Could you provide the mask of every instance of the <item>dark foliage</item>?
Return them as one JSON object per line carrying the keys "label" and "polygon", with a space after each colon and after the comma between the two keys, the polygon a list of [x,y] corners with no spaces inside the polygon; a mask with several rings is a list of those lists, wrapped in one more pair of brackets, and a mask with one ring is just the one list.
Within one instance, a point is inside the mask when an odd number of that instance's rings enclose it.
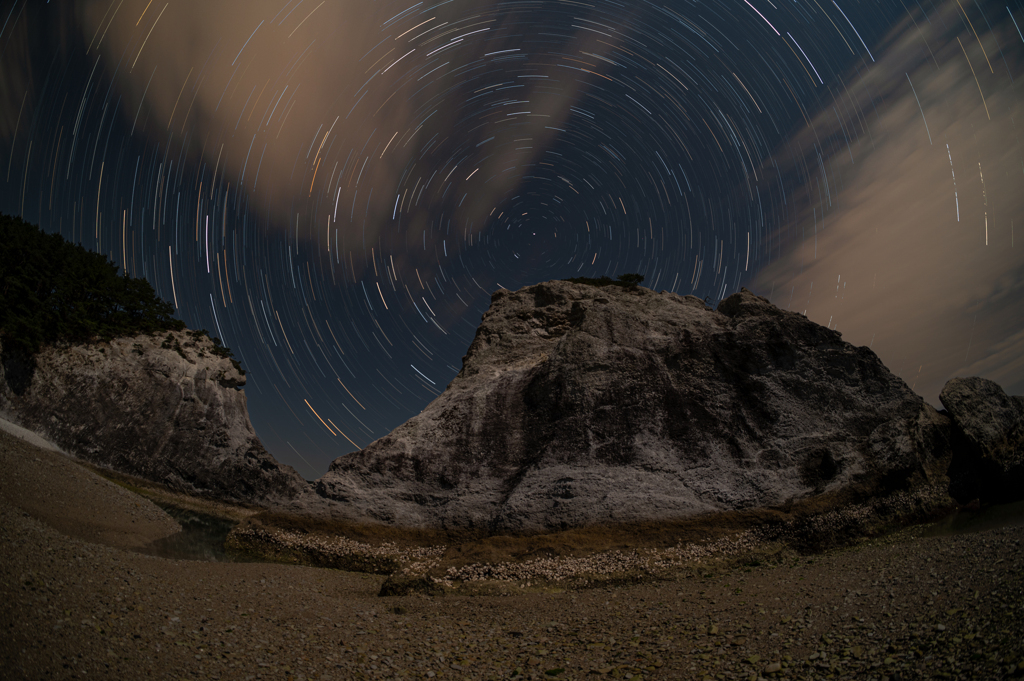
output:
{"label": "dark foliage", "polygon": [[32,358],[41,346],[58,342],[84,343],[138,334],[183,329],[185,323],[173,317],[174,309],[171,304],[159,298],[147,280],[118,275],[118,268],[104,256],[68,242],[58,234],[46,234],[37,227],[16,218],[0,215],[0,337],[3,343],[5,365],[15,361],[32,364]]}
{"label": "dark foliage", "polygon": [[[221,340],[217,337],[211,337],[211,341],[213,345],[210,353],[221,358],[229,358],[234,367],[243,377],[246,373],[235,358],[232,351],[227,347],[223,345]],[[196,341],[205,336],[209,337],[209,334],[205,328],[197,331],[189,331],[188,334]]]}
{"label": "dark foliage", "polygon": [[603,276],[599,278],[577,277],[563,280],[573,283],[584,284],[600,287],[607,286],[620,286],[628,290],[635,290],[640,283],[644,280],[644,276],[636,273],[620,275],[614,280],[607,276]]}

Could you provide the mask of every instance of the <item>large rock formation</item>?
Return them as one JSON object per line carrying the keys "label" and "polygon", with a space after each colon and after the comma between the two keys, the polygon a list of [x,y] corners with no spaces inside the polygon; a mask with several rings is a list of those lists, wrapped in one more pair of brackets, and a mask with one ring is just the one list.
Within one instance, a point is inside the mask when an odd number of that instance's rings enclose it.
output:
{"label": "large rock formation", "polygon": [[950,493],[961,502],[979,499],[987,503],[1009,502],[1024,498],[1024,396],[1008,396],[998,384],[980,377],[950,379],[940,394],[940,400],[952,419],[954,452],[949,471],[951,480]]}
{"label": "large rock formation", "polygon": [[276,505],[312,495],[308,484],[290,467],[281,465],[263,448],[250,422],[242,390],[246,378],[229,359],[216,354],[212,341],[204,335],[186,331],[153,336],[143,335],[90,345],[77,345],[63,348],[45,347],[36,357],[36,370],[11,382],[0,366],[0,416],[47,437],[66,452],[89,462],[164,484],[179,491],[244,503]]}
{"label": "large rock formation", "polygon": [[601,287],[557,281],[494,294],[457,378],[422,413],[363,450],[338,458],[317,485],[318,494],[340,502],[350,518],[398,525],[473,529],[492,532],[526,532],[622,521],[680,518],[710,512],[770,506],[819,497],[818,507],[920,485],[945,485],[949,453],[949,422],[887,370],[871,350],[841,341],[840,334],[775,306],[745,290],[724,300],[715,312],[698,299],[639,288]]}

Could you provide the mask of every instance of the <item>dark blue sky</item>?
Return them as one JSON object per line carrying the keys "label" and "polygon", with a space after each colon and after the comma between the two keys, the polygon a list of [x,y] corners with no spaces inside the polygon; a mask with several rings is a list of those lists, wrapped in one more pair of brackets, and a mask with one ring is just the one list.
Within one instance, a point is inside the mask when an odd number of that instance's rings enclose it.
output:
{"label": "dark blue sky", "polygon": [[557,278],[641,272],[650,287],[719,300],[745,285],[878,351],[885,362],[931,402],[947,378],[963,372],[987,374],[1015,392],[1024,391],[1024,326],[1021,301],[1024,174],[1020,134],[1024,7],[1013,3],[730,0],[722,2],[450,2],[269,0],[250,2],[103,1],[52,4],[0,3],[0,208],[106,254],[134,275],[147,277],[190,327],[207,329],[231,347],[249,372],[247,391],[253,424],[270,451],[309,478],[320,476],[335,457],[368,444],[422,409],[455,376],[492,291]]}

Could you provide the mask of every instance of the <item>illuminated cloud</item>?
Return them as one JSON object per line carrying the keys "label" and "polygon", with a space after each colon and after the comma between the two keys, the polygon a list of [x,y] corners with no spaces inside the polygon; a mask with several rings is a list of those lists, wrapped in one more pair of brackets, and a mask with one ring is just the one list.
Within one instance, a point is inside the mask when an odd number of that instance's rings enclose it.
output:
{"label": "illuminated cloud", "polygon": [[1020,238],[1024,179],[1018,123],[1024,42],[1005,5],[984,3],[859,3],[663,2],[316,0],[82,0],[61,4],[18,0],[0,10],[0,207],[111,258],[115,264],[147,278],[188,325],[218,334],[251,370],[247,391],[253,418],[267,447],[312,478],[347,447],[365,445],[417,412],[453,377],[493,291],[555,278],[642,273],[648,286],[717,301],[746,284],[878,351],[887,364],[930,400],[953,373],[982,373],[1021,393]]}
{"label": "illuminated cloud", "polygon": [[[759,272],[754,286],[773,301],[841,331],[847,341],[872,347],[890,368],[933,404],[949,377],[980,374],[1000,382],[1010,393],[1024,393],[1024,198],[1019,140],[1024,104],[1010,82],[1010,72],[1019,73],[1014,29],[975,36],[959,16],[956,2],[946,4],[930,21],[906,19],[875,54],[877,63],[861,65],[859,74],[850,74],[848,90],[835,93],[809,126],[792,138],[789,146],[806,150],[832,149],[820,159],[786,156],[779,160],[791,174],[809,166],[803,189],[790,195],[798,204],[792,217],[774,236],[787,243],[780,257]],[[838,116],[850,102],[869,114],[860,126]]]}
{"label": "illuminated cloud", "polygon": [[[382,249],[405,266],[424,266],[407,242],[422,242],[431,248],[442,232],[480,232],[493,208],[518,185],[524,173],[556,136],[581,85],[540,58],[528,69],[507,67],[522,42],[491,2],[455,0],[425,14],[421,2],[394,16],[394,6],[356,1],[211,3],[197,0],[169,3],[129,0],[115,4],[98,0],[82,4],[84,39],[91,53],[102,51],[124,96],[123,109],[132,126],[160,143],[186,138],[196,159],[218,172],[208,196],[231,183],[259,210],[274,216],[272,227],[320,244],[329,240],[357,250]],[[506,70],[505,80],[514,98],[495,89],[495,71]],[[578,47],[598,53],[610,47],[584,37]],[[494,116],[480,116],[480,100],[495,99]],[[448,239],[447,248],[456,249],[460,240]]]}

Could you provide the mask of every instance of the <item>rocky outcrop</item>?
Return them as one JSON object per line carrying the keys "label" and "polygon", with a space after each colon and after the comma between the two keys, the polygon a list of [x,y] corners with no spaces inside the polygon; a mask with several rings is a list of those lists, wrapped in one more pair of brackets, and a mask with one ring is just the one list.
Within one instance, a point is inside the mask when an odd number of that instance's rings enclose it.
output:
{"label": "rocky outcrop", "polygon": [[243,386],[246,378],[231,360],[218,354],[209,337],[185,330],[156,336],[141,335],[90,345],[76,345],[62,348],[46,347],[36,357],[36,368],[28,379],[16,381],[16,392],[0,369],[0,415],[51,440],[69,454],[98,465],[160,483],[178,491],[243,503],[273,506],[311,496],[309,485],[290,467],[279,464],[262,446],[249,420]]}
{"label": "rocky outcrop", "polygon": [[338,458],[316,484],[318,494],[340,502],[350,519],[400,525],[501,532],[529,532],[626,521],[681,518],[711,512],[772,506],[816,498],[819,508],[857,498],[932,485],[944,491],[949,454],[949,422],[887,370],[871,350],[844,342],[839,333],[779,308],[745,290],[723,301],[716,312],[696,298],[638,288],[601,287],[557,281],[494,294],[457,378],[423,412],[363,450]]}
{"label": "rocky outcrop", "polygon": [[980,377],[950,379],[940,394],[940,400],[953,421],[953,456],[949,470],[951,480],[950,493],[958,500],[965,503],[978,499],[986,503],[1004,503],[1024,498],[1024,396],[1008,396],[998,384]]}

